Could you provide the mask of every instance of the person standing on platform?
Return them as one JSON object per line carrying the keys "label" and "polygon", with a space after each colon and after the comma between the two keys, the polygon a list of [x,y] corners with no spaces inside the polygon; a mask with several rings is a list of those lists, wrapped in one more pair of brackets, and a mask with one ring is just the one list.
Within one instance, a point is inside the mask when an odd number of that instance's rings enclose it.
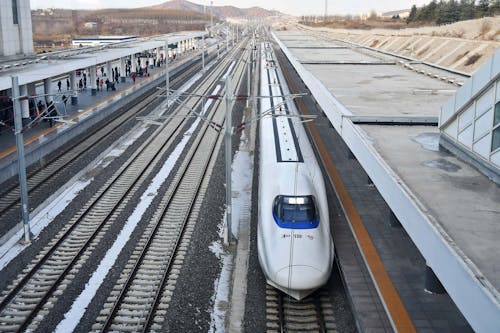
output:
{"label": "person standing on platform", "polygon": [[68,78],[66,79],[67,91],[71,90],[70,89],[70,82]]}
{"label": "person standing on platform", "polygon": [[136,73],[134,73],[136,72],[132,73],[132,79],[134,84],[135,84],[136,78]]}
{"label": "person standing on platform", "polygon": [[101,69],[101,76],[104,76],[104,67],[101,67],[100,71]]}
{"label": "person standing on platform", "polygon": [[99,79],[97,76],[96,81],[96,89],[99,90]]}
{"label": "person standing on platform", "polygon": [[83,80],[83,85],[85,91],[87,87],[87,82],[86,75],[84,75]]}
{"label": "person standing on platform", "polygon": [[102,77],[99,81],[99,85],[101,92],[103,89],[103,82],[104,84]]}
{"label": "person standing on platform", "polygon": [[63,91],[61,89],[62,84],[60,79],[57,84],[58,86],[58,92],[59,92]]}
{"label": "person standing on platform", "polygon": [[68,98],[66,95],[64,95],[62,96],[62,100],[64,107],[64,113],[67,114],[67,110],[66,106]]}

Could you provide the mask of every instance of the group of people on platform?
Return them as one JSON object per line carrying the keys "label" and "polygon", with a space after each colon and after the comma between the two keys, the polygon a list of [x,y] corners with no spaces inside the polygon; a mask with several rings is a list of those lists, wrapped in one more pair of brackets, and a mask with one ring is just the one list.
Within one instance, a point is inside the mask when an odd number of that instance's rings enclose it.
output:
{"label": "group of people on platform", "polygon": [[[48,101],[38,98],[29,100],[29,113],[32,120],[42,117],[43,121],[47,121],[51,127],[55,119],[60,115],[53,100]],[[96,89],[103,91],[105,85],[106,91],[115,90],[120,78],[120,73],[118,67],[111,68],[111,73],[105,73],[105,69],[103,65],[99,68],[96,68]],[[131,77],[134,84],[138,76],[149,77],[149,70],[150,60],[148,59],[142,64],[141,58],[137,58],[137,62],[133,64],[130,59],[126,61],[125,71],[125,75]],[[14,123],[13,105],[11,98],[0,98],[0,134],[3,127],[14,128]],[[88,77],[87,71],[83,70],[79,72],[80,78],[77,82],[77,88],[81,93],[87,89]],[[61,100],[66,112],[66,106],[70,93],[72,89],[70,79],[66,77],[66,93],[61,96]],[[153,53],[148,56],[152,61],[151,65],[154,67],[159,67],[166,63],[166,59],[162,53],[158,60]],[[62,94],[64,79],[59,79],[57,83],[57,92]],[[176,55],[171,56],[171,60],[175,60]],[[132,71],[134,65],[135,71]]]}

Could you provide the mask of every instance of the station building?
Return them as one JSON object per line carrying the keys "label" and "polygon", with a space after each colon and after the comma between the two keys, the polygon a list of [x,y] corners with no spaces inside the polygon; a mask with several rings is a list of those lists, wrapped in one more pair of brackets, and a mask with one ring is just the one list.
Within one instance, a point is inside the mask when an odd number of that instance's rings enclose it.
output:
{"label": "station building", "polygon": [[486,62],[448,101],[442,108],[440,115],[441,145],[447,149],[473,165],[498,184],[500,184],[500,48],[495,55]]}
{"label": "station building", "polygon": [[3,8],[0,12],[0,57],[34,54],[30,4],[29,0],[0,0],[0,8]]}

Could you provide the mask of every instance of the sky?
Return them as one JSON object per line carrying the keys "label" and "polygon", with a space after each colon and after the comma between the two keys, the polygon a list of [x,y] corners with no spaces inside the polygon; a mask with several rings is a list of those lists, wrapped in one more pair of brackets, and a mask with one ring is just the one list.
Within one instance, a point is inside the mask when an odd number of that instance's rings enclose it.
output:
{"label": "sky", "polygon": [[[213,5],[231,5],[242,8],[256,6],[268,9],[275,9],[285,13],[298,16],[315,14],[324,15],[325,0],[310,0],[306,1],[302,0],[214,0]],[[430,2],[432,0],[381,0],[377,1],[361,0],[328,0],[328,15],[342,14],[340,15],[367,13],[373,10],[377,12],[384,12],[410,8],[414,4],[419,6]],[[65,0],[31,0],[31,9],[51,8],[88,9],[115,8],[130,8],[141,7],[159,4],[167,0],[124,0],[120,1],[112,0],[75,0],[71,1]],[[211,0],[191,0],[191,2],[209,5]]]}

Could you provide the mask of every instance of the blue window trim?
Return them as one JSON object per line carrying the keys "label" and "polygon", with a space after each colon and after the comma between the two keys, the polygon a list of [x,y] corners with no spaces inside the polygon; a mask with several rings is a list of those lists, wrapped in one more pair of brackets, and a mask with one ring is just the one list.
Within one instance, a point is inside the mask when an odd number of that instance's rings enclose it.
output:
{"label": "blue window trim", "polygon": [[304,221],[296,222],[288,221],[284,221],[280,219],[272,212],[273,217],[276,223],[280,228],[289,229],[314,229],[318,227],[319,225],[319,218],[317,218],[312,221]]}

